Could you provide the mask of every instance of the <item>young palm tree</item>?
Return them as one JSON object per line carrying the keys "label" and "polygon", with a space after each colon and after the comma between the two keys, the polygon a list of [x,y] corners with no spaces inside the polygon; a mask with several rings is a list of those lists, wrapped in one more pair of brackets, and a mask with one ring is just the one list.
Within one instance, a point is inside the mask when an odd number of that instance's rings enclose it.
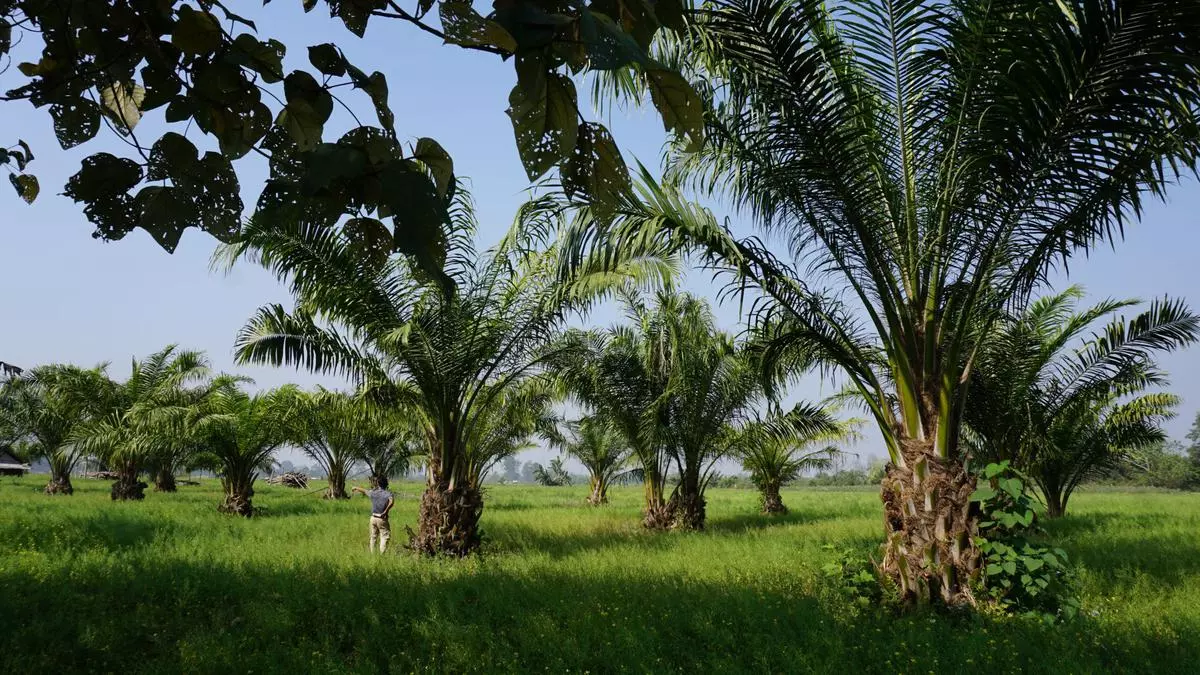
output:
{"label": "young palm tree", "polygon": [[1041,492],[1051,518],[1064,515],[1069,497],[1082,481],[1116,467],[1138,449],[1166,440],[1160,422],[1172,415],[1179,399],[1174,395],[1146,390],[1166,383],[1166,377],[1154,361],[1154,354],[1184,347],[1200,338],[1200,319],[1179,302],[1162,300],[1132,319],[1113,318],[1101,332],[1084,337],[1091,326],[1138,301],[1105,301],[1077,312],[1083,289],[1073,287],[1035,301],[1022,315],[1002,320],[981,354],[970,386],[965,417],[973,455],[987,461],[1008,460],[1031,476]]}
{"label": "young palm tree", "polygon": [[46,494],[74,494],[70,476],[85,452],[70,440],[77,427],[86,422],[90,413],[86,403],[99,397],[104,390],[107,380],[102,367],[87,369],[63,365],[46,365],[11,375],[0,384],[0,426],[15,440],[23,440],[28,444],[32,457],[44,457],[50,466],[50,479],[44,490]]}
{"label": "young palm tree", "polygon": [[[210,372],[207,360],[201,352],[180,350],[173,344],[141,361],[133,359],[129,378],[121,383],[111,381],[96,401],[79,401],[80,406],[93,406],[96,412],[94,419],[76,428],[71,440],[86,452],[99,458],[118,475],[111,492],[112,500],[143,500],[146,485],[138,478],[157,450],[183,441],[186,431],[184,425],[188,412],[196,404],[197,394],[186,387],[189,383],[206,380]],[[87,390],[75,394],[81,398],[91,394]]]}
{"label": "young palm tree", "polygon": [[737,211],[753,216],[808,272],[805,278],[756,239],[737,239],[708,213],[681,200],[674,190],[645,182],[639,199],[580,223],[571,246],[583,251],[598,243],[611,259],[694,246],[765,293],[757,317],[770,320],[776,349],[802,348],[838,367],[864,398],[885,440],[891,460],[882,485],[887,540],[881,566],[911,602],[974,603],[969,584],[978,569],[977,514],[968,501],[975,487],[959,442],[973,364],[1007,303],[1021,305],[1053,266],[1065,264],[1074,253],[1120,235],[1147,195],[1160,196],[1181,171],[1194,169],[1200,149],[1200,11],[1195,3],[1167,0],[1046,3],[1042,0],[865,0],[832,4],[819,0],[717,0],[696,13],[690,35],[659,50],[660,58],[692,69],[708,100],[705,143],[673,153],[667,174],[681,185],[726,199]]}
{"label": "young palm tree", "polygon": [[446,236],[448,250],[442,283],[434,283],[405,256],[367,256],[368,226],[357,220],[340,230],[298,222],[251,220],[238,241],[221,252],[227,264],[243,257],[261,264],[289,283],[298,303],[292,312],[278,305],[263,307],[238,335],[237,352],[239,361],[285,365],[347,375],[385,399],[401,388],[412,392],[407,404],[421,411],[428,437],[427,487],[412,544],[421,552],[466,555],[478,546],[477,523],[483,505],[478,480],[489,460],[473,455],[473,448],[493,447],[481,439],[497,403],[540,370],[549,342],[568,310],[581,308],[623,278],[625,270],[646,278],[674,271],[657,263],[633,264],[618,273],[581,274],[569,285],[558,284],[558,251],[543,244],[556,230],[555,204],[544,200],[524,205],[508,235],[488,253],[478,256],[473,247],[476,228],[471,206],[461,190]]}
{"label": "young palm tree", "polygon": [[565,454],[579,460],[588,472],[590,489],[587,503],[593,506],[600,506],[608,503],[607,489],[630,471],[628,465],[632,455],[632,448],[611,420],[595,415],[568,422],[566,434],[556,439],[552,444]]}
{"label": "young palm tree", "polygon": [[324,471],[328,484],[325,499],[348,499],[346,481],[356,462],[362,458],[377,430],[378,420],[365,401],[346,394],[319,388],[313,393],[301,393],[296,398],[295,436],[292,441]]}
{"label": "young palm tree", "polygon": [[189,425],[195,437],[205,450],[198,462],[217,473],[221,479],[225,497],[218,508],[220,512],[247,517],[254,515],[253,485],[260,472],[268,469],[273,462],[274,453],[297,436],[298,412],[302,405],[303,393],[292,384],[263,393],[248,394],[232,383],[220,388],[207,398],[204,405],[191,411],[189,415]]}
{"label": "young palm tree", "polygon": [[[626,295],[627,314],[635,326],[611,331],[608,341],[579,334],[571,337],[581,358],[565,356],[559,376],[578,399],[621,428],[641,460],[647,486],[646,525],[703,530],[706,518],[704,494],[717,462],[731,452],[743,427],[751,421],[755,409],[768,401],[767,379],[753,357],[752,349],[717,330],[707,303],[686,293],[659,293],[652,308],[635,296]],[[794,423],[817,432],[828,430],[833,422],[822,411],[804,409],[796,414]],[[668,469],[673,468],[678,481],[668,501],[662,500]],[[585,351],[589,342],[593,343],[592,352]]]}
{"label": "young palm tree", "polygon": [[816,431],[804,424],[797,424],[819,413],[799,403],[792,410],[754,419],[744,426],[736,441],[734,454],[750,474],[751,481],[760,490],[763,514],[771,515],[786,514],[788,510],[781,497],[781,488],[811,470],[825,469],[833,466],[841,452],[837,444],[857,437],[858,420],[838,422],[835,430],[822,432]]}

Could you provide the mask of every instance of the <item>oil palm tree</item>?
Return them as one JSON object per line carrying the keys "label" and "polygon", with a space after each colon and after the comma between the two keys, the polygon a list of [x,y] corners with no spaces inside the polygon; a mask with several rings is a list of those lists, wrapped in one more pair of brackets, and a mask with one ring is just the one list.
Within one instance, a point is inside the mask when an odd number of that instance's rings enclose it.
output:
{"label": "oil palm tree", "polygon": [[85,452],[71,440],[76,428],[87,422],[92,413],[87,402],[97,400],[106,388],[107,380],[102,366],[90,370],[67,365],[44,365],[9,375],[0,386],[0,425],[11,438],[26,443],[32,457],[44,457],[50,466],[50,479],[44,490],[46,494],[74,494],[70,475]]}
{"label": "oil palm tree", "polygon": [[838,444],[857,439],[859,420],[837,422],[835,428],[823,431],[815,430],[803,422],[819,413],[831,416],[831,411],[811,409],[807,404],[798,404],[789,411],[756,417],[744,425],[736,440],[734,454],[750,474],[750,479],[761,493],[762,513],[769,515],[787,514],[788,510],[782,499],[781,488],[788,483],[797,480],[807,471],[825,469],[834,465],[842,452]]}
{"label": "oil palm tree", "polygon": [[319,466],[325,474],[328,484],[325,499],[347,499],[346,482],[355,465],[373,444],[380,420],[372,412],[367,402],[345,393],[318,388],[313,392],[303,392],[295,397],[296,406],[293,443]]}
{"label": "oil palm tree", "polygon": [[566,433],[557,438],[553,445],[566,455],[573,457],[584,465],[589,477],[589,495],[586,502],[593,506],[600,506],[608,503],[607,491],[611,485],[622,480],[630,471],[629,463],[632,455],[632,448],[611,420],[594,414],[565,424]]}
{"label": "oil palm tree", "polygon": [[[578,333],[567,336],[574,348],[566,351],[558,367],[559,377],[578,400],[619,428],[639,459],[647,487],[646,526],[656,528],[703,529],[706,518],[704,494],[718,461],[734,450],[738,436],[775,391],[757,361],[755,348],[717,330],[708,303],[687,293],[658,292],[650,305],[636,294],[623,294],[629,325],[612,329],[605,335]],[[792,420],[816,433],[831,428],[832,420],[822,411],[805,409]],[[677,481],[669,497],[664,499],[667,477],[672,468]]]}
{"label": "oil palm tree", "polygon": [[969,582],[978,572],[977,513],[969,503],[975,480],[965,466],[960,436],[973,365],[1005,306],[1021,306],[1054,266],[1063,266],[1077,252],[1120,236],[1149,196],[1159,197],[1180,172],[1194,169],[1200,149],[1200,5],[1172,0],[1063,0],[857,1],[831,4],[820,0],[714,0],[695,13],[689,35],[658,47],[658,58],[688,68],[706,98],[706,142],[695,148],[677,148],[668,159],[668,182],[719,199],[758,222],[788,253],[776,256],[760,239],[738,237],[674,189],[646,180],[617,212],[584,213],[572,239],[577,250],[608,250],[611,260],[692,246],[763,294],[755,315],[771,328],[777,353],[797,347],[835,365],[861,393],[885,440],[890,459],[881,490],[886,528],[882,568],[913,603],[973,604]]}
{"label": "oil palm tree", "polygon": [[510,232],[495,247],[480,256],[473,247],[477,227],[469,199],[461,189],[444,232],[448,250],[442,283],[432,280],[405,256],[370,255],[372,223],[358,219],[337,230],[306,222],[254,219],[246,225],[239,241],[219,252],[226,265],[242,257],[260,264],[289,283],[297,304],[291,311],[277,304],[260,309],[237,337],[238,361],[302,367],[312,371],[344,374],[382,400],[407,398],[406,405],[421,412],[427,433],[427,488],[422,501],[413,546],[424,553],[464,555],[478,547],[477,525],[482,506],[478,475],[489,463],[471,450],[494,446],[482,439],[497,403],[540,371],[546,348],[568,311],[584,308],[629,273],[645,280],[674,270],[655,261],[629,264],[614,275],[608,266],[591,275],[586,265],[570,284],[558,284],[558,249],[545,244],[557,229],[557,204],[547,199],[523,205]]}
{"label": "oil palm tree", "polygon": [[303,393],[294,384],[255,394],[247,393],[231,382],[213,392],[201,406],[189,411],[188,424],[197,441],[205,449],[196,461],[221,477],[224,495],[218,510],[225,513],[246,517],[254,516],[253,485],[260,473],[272,465],[275,453],[297,436],[297,428],[303,428],[298,415],[305,402]]}
{"label": "oil palm tree", "polygon": [[1095,324],[1139,302],[1106,300],[1082,310],[1077,309],[1084,292],[1076,286],[1036,300],[1021,315],[1001,320],[981,355],[969,391],[965,418],[972,454],[986,461],[1007,460],[1030,475],[1042,495],[1050,518],[1064,515],[1069,498],[1079,484],[1124,462],[1137,450],[1166,440],[1160,422],[1173,415],[1179,397],[1155,390],[1167,381],[1154,356],[1194,343],[1200,335],[1200,319],[1178,301],[1160,300],[1133,318],[1115,317],[1099,332],[1085,335]]}
{"label": "oil palm tree", "polygon": [[181,443],[186,435],[185,423],[189,410],[197,403],[197,394],[187,387],[209,380],[210,371],[208,361],[202,352],[177,349],[177,345],[171,345],[141,360],[132,359],[130,376],[123,382],[108,381],[102,392],[91,401],[84,399],[95,394],[89,390],[75,392],[80,406],[91,407],[95,412],[94,417],[74,430],[71,440],[85,452],[99,458],[118,475],[110,492],[113,500],[139,500],[144,498],[145,483],[140,481],[140,475],[157,451]]}

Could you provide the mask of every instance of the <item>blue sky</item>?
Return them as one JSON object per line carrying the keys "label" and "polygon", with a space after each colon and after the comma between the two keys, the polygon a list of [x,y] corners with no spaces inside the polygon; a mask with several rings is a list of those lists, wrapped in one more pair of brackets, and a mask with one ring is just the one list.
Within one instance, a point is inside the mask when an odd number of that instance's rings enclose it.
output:
{"label": "blue sky", "polygon": [[[38,157],[30,168],[41,180],[42,195],[33,206],[25,206],[7,186],[0,197],[0,359],[22,366],[50,362],[72,362],[84,365],[110,360],[113,375],[125,376],[131,356],[144,356],[171,342],[208,352],[216,368],[251,375],[261,387],[291,382],[336,385],[337,381],[296,371],[233,366],[231,351],[234,334],[261,303],[290,301],[277,281],[258,268],[241,266],[228,276],[210,272],[208,261],[216,242],[206,235],[189,230],[174,255],[166,254],[140,229],[115,244],[95,241],[79,206],[58,194],[83,157],[103,149],[122,156],[131,151],[105,130],[97,140],[66,152],[57,145],[48,115],[24,103],[4,104],[0,139],[24,138]],[[489,55],[443,45],[435,38],[392,20],[375,20],[361,41],[319,9],[305,16],[299,2],[279,1],[262,8],[238,7],[257,23],[262,37],[277,37],[292,49],[284,61],[287,68],[308,68],[305,46],[335,40],[358,67],[386,73],[398,133],[413,139],[424,135],[437,139],[453,156],[457,173],[470,178],[482,226],[482,243],[491,243],[507,228],[527,186],[504,109],[515,77],[511,66]],[[1091,298],[1178,296],[1200,305],[1200,232],[1194,225],[1200,209],[1200,188],[1192,180],[1170,191],[1168,204],[1150,203],[1140,224],[1128,229],[1126,240],[1073,262],[1069,282],[1084,284]],[[652,112],[616,112],[607,121],[626,157],[656,166],[664,136],[660,121]],[[1172,438],[1182,439],[1200,407],[1200,348],[1164,358],[1176,391],[1185,398],[1179,417],[1167,426]],[[247,203],[252,203],[266,170],[254,157],[237,164]],[[814,398],[831,392],[830,385],[811,378],[798,386],[795,395]],[[366,98],[350,92],[347,100],[365,122],[374,118]],[[738,321],[736,306],[717,308],[722,324],[732,329]],[[873,433],[855,449],[864,455],[883,454]],[[9,90],[21,76],[12,68],[0,75],[0,89]],[[350,123],[344,118],[331,121],[326,135],[336,138]],[[143,122],[148,132],[161,128],[161,108]],[[591,316],[590,322],[607,326],[615,317],[610,310]],[[700,290],[710,289],[704,275],[694,275],[688,286]],[[30,60],[18,47],[16,61]]]}

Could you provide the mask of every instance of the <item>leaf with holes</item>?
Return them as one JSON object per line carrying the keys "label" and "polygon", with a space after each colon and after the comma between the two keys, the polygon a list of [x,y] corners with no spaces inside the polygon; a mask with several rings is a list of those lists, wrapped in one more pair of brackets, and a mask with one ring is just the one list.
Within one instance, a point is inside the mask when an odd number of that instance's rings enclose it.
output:
{"label": "leaf with holes", "polygon": [[578,129],[578,141],[574,153],[565,165],[562,175],[563,188],[569,197],[586,197],[601,214],[617,204],[621,195],[630,189],[630,181],[628,171],[620,152],[607,130],[603,126],[593,123],[582,123]]}
{"label": "leaf with holes", "polygon": [[497,22],[485,18],[475,11],[470,2],[463,0],[449,0],[439,3],[439,14],[446,36],[446,42],[464,46],[491,46],[513,54],[517,49],[517,42],[509,32]]}
{"label": "leaf with holes", "polygon": [[654,106],[660,113],[665,129],[687,137],[691,142],[690,149],[696,149],[703,139],[704,121],[703,105],[699,95],[685,78],[677,72],[657,66],[645,70],[645,76]]}
{"label": "leaf with holes", "polygon": [[51,105],[50,113],[54,123],[55,134],[60,144],[64,149],[68,149],[93,138],[99,130],[101,114],[101,109],[91,100],[82,97],[78,97]]}
{"label": "leaf with holes", "polygon": [[570,156],[575,149],[578,134],[576,92],[570,79],[557,73],[538,70],[520,74],[517,84],[510,93],[508,114],[512,122],[519,152],[529,179],[534,181],[556,164]]}
{"label": "leaf with holes", "polygon": [[178,18],[172,30],[171,39],[172,44],[182,52],[186,54],[197,55],[207,55],[213,53],[220,47],[223,36],[223,32],[216,17],[207,12],[197,11],[186,5],[182,5],[178,11]]}
{"label": "leaf with holes", "polygon": [[9,178],[17,193],[23,200],[30,204],[34,202],[40,191],[40,187],[36,177],[28,174],[10,174]]}
{"label": "leaf with holes", "polygon": [[120,83],[114,83],[100,89],[101,103],[106,113],[114,123],[120,132],[127,133],[135,128],[141,118],[141,105],[145,95],[145,89],[137,83],[131,81]]}
{"label": "leaf with holes", "polygon": [[436,140],[428,138],[420,138],[415,146],[413,158],[423,163],[433,176],[439,195],[445,198],[454,179],[453,162],[451,157]]}

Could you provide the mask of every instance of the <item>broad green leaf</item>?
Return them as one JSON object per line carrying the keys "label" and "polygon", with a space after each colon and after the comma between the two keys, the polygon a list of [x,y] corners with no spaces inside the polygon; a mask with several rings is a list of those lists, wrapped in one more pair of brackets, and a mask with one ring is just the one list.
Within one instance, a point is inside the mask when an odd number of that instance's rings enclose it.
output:
{"label": "broad green leaf", "polygon": [[691,142],[691,148],[697,148],[703,139],[704,125],[703,105],[700,97],[684,77],[678,73],[664,68],[655,67],[646,69],[645,74],[652,101],[662,117],[665,129],[687,137]]}
{"label": "broad green leaf", "polygon": [[418,140],[414,150],[413,158],[419,160],[428,168],[434,179],[438,194],[444,198],[448,195],[450,186],[454,179],[453,162],[451,156],[435,140],[423,137]]}
{"label": "broad green leaf", "polygon": [[557,73],[540,71],[528,71],[528,75],[519,71],[518,83],[510,93],[508,114],[512,122],[518,149],[529,179],[534,181],[556,164],[569,157],[575,149],[578,135],[576,91],[570,79]]}
{"label": "broad green leaf", "polygon": [[1015,563],[1011,561],[1006,561],[1002,563],[1002,567],[1005,572],[1010,575],[1014,575],[1017,569]]}
{"label": "broad green leaf", "polygon": [[380,221],[374,218],[355,218],[347,221],[343,227],[343,231],[353,250],[359,253],[372,264],[378,266],[385,263],[393,250],[395,245],[392,232]]}
{"label": "broad green leaf", "polygon": [[346,72],[346,61],[337,46],[331,43],[325,43],[308,47],[308,54],[310,63],[324,74],[334,76],[343,76]]}
{"label": "broad green leaf", "polygon": [[140,190],[135,199],[141,215],[137,224],[148,232],[165,251],[174,252],[185,228],[193,224],[197,214],[193,204],[187,199],[180,196],[175,188],[162,186],[148,186]]}
{"label": "broad green leaf", "polygon": [[342,19],[348,29],[360,38],[364,36],[372,11],[384,9],[387,5],[386,0],[339,0],[335,3],[330,3],[336,10],[337,16]]}
{"label": "broad green leaf", "polygon": [[99,130],[102,111],[92,100],[81,97],[77,97],[54,104],[50,107],[50,113],[54,123],[55,134],[61,146],[65,149],[73,147],[93,138]]}
{"label": "broad green leaf", "polygon": [[327,188],[334,183],[342,181],[354,181],[361,178],[367,167],[367,152],[353,146],[331,143],[321,143],[307,156],[306,169],[301,187],[307,192],[313,192]]}
{"label": "broad green leaf", "polygon": [[34,202],[40,191],[40,187],[36,177],[28,174],[10,174],[9,178],[19,196],[25,201],[30,204]]}
{"label": "broad green leaf", "polygon": [[101,104],[108,115],[123,134],[133,130],[141,119],[141,105],[146,93],[142,86],[131,81],[122,83],[118,82],[100,89]]}
{"label": "broad green leaf", "polygon": [[608,132],[603,126],[593,123],[582,123],[578,129],[578,140],[574,153],[563,168],[562,179],[564,189],[570,197],[585,196],[600,214],[611,209],[630,188],[628,171],[620,152]]}
{"label": "broad green leaf", "polygon": [[478,14],[468,0],[447,0],[439,3],[439,14],[446,36],[446,42],[466,46],[492,46],[514,54],[517,49],[517,42],[505,28],[495,21],[489,20]]}
{"label": "broad green leaf", "polygon": [[282,60],[287,48],[281,43],[275,40],[262,42],[249,34],[241,34],[233,41],[234,52],[240,57],[236,60],[241,64],[260,74],[264,82],[273,83],[281,81],[284,76]]}
{"label": "broad green leaf", "polygon": [[184,4],[178,11],[178,18],[172,31],[171,41],[173,45],[185,54],[198,55],[207,55],[216,51],[221,45],[223,34],[217,18],[208,12],[197,11]]}
{"label": "broad green leaf", "polygon": [[996,494],[994,490],[989,487],[979,487],[969,496],[969,501],[976,502],[983,502],[992,499]]}
{"label": "broad green leaf", "polygon": [[422,270],[432,278],[437,279],[449,291],[450,283],[443,270],[446,254],[446,245],[444,227],[447,217],[443,200],[438,195],[435,187],[428,176],[404,161],[392,163],[381,175],[384,199],[386,199],[395,224],[394,239],[396,250],[411,256]]}
{"label": "broad green leaf", "polygon": [[644,63],[647,59],[645,50],[639,46],[633,37],[616,25],[612,18],[600,12],[583,9],[580,14],[580,36],[585,46],[592,68],[599,70],[614,70],[633,63]]}
{"label": "broad green leaf", "polygon": [[333,102],[329,92],[319,85],[311,75],[302,71],[295,71],[285,78],[284,83],[287,103],[275,122],[287,130],[301,151],[313,150],[321,140],[324,124],[331,114]]}

